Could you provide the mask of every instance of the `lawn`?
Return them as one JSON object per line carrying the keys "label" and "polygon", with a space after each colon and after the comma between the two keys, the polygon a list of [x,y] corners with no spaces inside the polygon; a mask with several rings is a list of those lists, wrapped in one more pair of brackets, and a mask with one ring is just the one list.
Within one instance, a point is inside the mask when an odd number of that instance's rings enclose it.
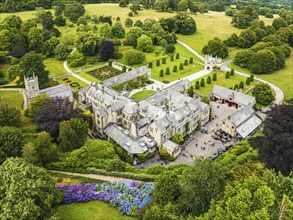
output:
{"label": "lawn", "polygon": [[110,207],[108,203],[103,202],[99,201],[89,201],[91,202],[81,203],[73,203],[66,205],[62,205],[58,206],[57,211],[58,214],[62,220],[132,220],[136,219],[136,218],[123,215],[123,216],[120,215],[118,209],[113,208],[115,207]]}
{"label": "lawn", "polygon": [[[71,81],[74,82],[80,83],[78,84],[83,87],[88,87],[89,85],[82,81],[72,76],[66,75],[68,76],[61,77],[56,79],[59,83],[60,84],[64,84],[68,85],[70,84],[65,81],[62,80],[66,78]],[[78,91],[78,87],[71,87],[71,88],[73,91],[74,92]]]}
{"label": "lawn", "polygon": [[9,81],[8,73],[8,69],[9,69],[11,65],[9,64],[1,63],[0,66],[0,72],[3,73],[3,77],[0,77],[0,80],[4,79],[2,80],[7,80]]}
{"label": "lawn", "polygon": [[[235,74],[229,78],[230,79],[225,78],[225,73],[221,71],[215,71],[205,76],[194,81],[193,82],[195,86],[196,81],[199,81],[200,82],[203,77],[205,80],[205,86],[198,89],[195,89],[195,92],[199,93],[203,95],[207,95],[212,91],[214,84],[227,88],[231,88],[234,89],[235,84],[239,84],[242,80],[244,83],[244,87],[243,92],[244,92],[251,87],[257,83],[255,80],[248,85],[245,84],[246,78]],[[212,78],[213,73],[217,73],[217,80],[215,81],[211,81],[211,84],[207,84],[206,80],[208,76],[211,76]]]}
{"label": "lawn", "polygon": [[138,102],[144,99],[145,99],[150,96],[154,95],[156,92],[157,91],[151,90],[144,90],[139,92],[138,92],[133,95],[132,96],[136,102]]}
{"label": "lawn", "polygon": [[[276,85],[281,88],[284,93],[284,97],[285,101],[286,99],[288,100],[293,98],[293,71],[293,58],[292,60],[293,53],[293,49],[291,49],[291,57],[287,59],[286,60],[286,67],[282,69],[269,74],[255,74],[256,77],[266,80]],[[230,67],[241,72],[248,73],[246,74],[251,74],[249,70],[244,68],[242,68],[232,63],[230,63]]]}
{"label": "lawn", "polygon": [[85,79],[91,82],[100,82],[102,81],[97,78],[85,72],[80,72],[82,73],[76,73]]}
{"label": "lawn", "polygon": [[23,103],[23,98],[22,94],[17,91],[6,91],[0,90],[0,100],[6,101],[9,105],[19,109],[21,112],[21,122],[19,126],[19,128],[24,129],[35,129],[35,127],[32,121],[28,118],[24,116]]}
{"label": "lawn", "polygon": [[[196,63],[188,64],[186,67],[185,64],[183,70],[180,70],[179,67],[180,63],[184,63],[184,60],[186,60],[182,58],[176,59],[174,57],[174,61],[170,61],[170,59],[167,59],[166,64],[162,64],[162,61],[159,67],[155,65],[157,64],[153,63],[153,66],[151,70],[152,72],[152,78],[153,78],[159,81],[166,81],[171,82],[187,76],[199,71],[203,69],[205,67],[201,65]],[[164,74],[165,72],[167,67],[169,67],[170,71],[170,73],[171,74],[167,75],[165,73],[163,77],[160,77],[160,70],[164,70]],[[177,66],[177,72],[173,72],[173,68],[176,64]]]}
{"label": "lawn", "polygon": [[63,63],[64,61],[57,60],[56,58],[48,58],[44,60],[44,65],[46,66],[46,70],[50,71],[49,72],[49,75],[50,77],[62,75],[67,73],[63,66]]}

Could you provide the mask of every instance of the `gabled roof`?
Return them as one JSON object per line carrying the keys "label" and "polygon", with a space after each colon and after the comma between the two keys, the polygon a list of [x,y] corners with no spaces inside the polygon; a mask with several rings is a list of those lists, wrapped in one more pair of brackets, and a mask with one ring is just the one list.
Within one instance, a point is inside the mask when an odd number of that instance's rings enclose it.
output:
{"label": "gabled roof", "polygon": [[230,97],[232,97],[232,102],[239,104],[246,105],[248,105],[252,107],[254,106],[256,102],[255,97],[250,96],[237,91],[232,90],[216,85],[214,85],[213,89],[212,94],[223,98],[227,100],[229,100]]}
{"label": "gabled roof", "polygon": [[73,96],[70,86],[62,84],[60,85],[58,85],[41,90],[40,89],[40,94],[47,94],[51,97],[55,97],[66,98]]}
{"label": "gabled roof", "polygon": [[250,133],[252,133],[255,129],[261,125],[262,121],[255,115],[254,115],[251,117],[246,121],[238,127],[237,126],[236,130],[241,136],[243,138],[247,137]]}
{"label": "gabled roof", "polygon": [[167,139],[163,144],[162,146],[166,148],[167,150],[168,151],[172,153],[175,151],[178,146],[179,145],[175,143],[170,140]]}
{"label": "gabled roof", "polygon": [[242,108],[230,116],[230,119],[235,126],[236,127],[237,127],[250,117],[254,114],[254,111],[250,106],[246,106]]}

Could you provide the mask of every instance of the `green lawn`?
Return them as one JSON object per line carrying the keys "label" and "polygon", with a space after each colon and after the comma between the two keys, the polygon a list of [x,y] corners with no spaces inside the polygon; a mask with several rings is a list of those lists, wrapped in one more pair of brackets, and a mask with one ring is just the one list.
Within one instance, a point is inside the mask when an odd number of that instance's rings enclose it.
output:
{"label": "green lawn", "polygon": [[148,97],[155,94],[157,92],[153,90],[145,90],[138,92],[131,96],[133,97],[136,102],[137,100],[137,102],[147,98]]}
{"label": "green lawn", "polygon": [[[225,73],[221,71],[215,71],[205,76],[194,81],[193,80],[194,86],[196,81],[200,81],[203,77],[205,80],[205,86],[198,89],[195,89],[195,92],[205,95],[207,95],[212,91],[214,84],[227,88],[231,88],[234,89],[235,84],[239,84],[242,80],[244,83],[244,87],[243,92],[244,92],[252,86],[256,84],[257,83],[255,80],[251,83],[248,85],[245,84],[246,78],[235,74],[229,78],[230,79],[225,78]],[[214,72],[217,73],[217,80],[215,81],[211,81],[211,84],[207,84],[206,80],[208,76],[212,76]]]}
{"label": "green lawn", "polygon": [[28,118],[24,116],[23,103],[23,96],[17,91],[6,91],[0,90],[0,99],[3,100],[9,104],[9,105],[19,109],[21,112],[21,122],[18,126],[22,129],[34,129],[35,127],[32,121]]}
{"label": "green lawn", "polygon": [[[287,59],[286,60],[286,67],[282,69],[269,74],[255,74],[256,77],[261,78],[270,82],[276,85],[281,88],[284,93],[284,98],[285,100],[292,99],[293,97],[293,70],[293,58],[292,60],[293,53],[293,49],[291,49],[291,57]],[[230,63],[230,67],[235,69],[236,70],[249,74],[251,74],[249,70],[248,69],[242,68],[232,63]]]}
{"label": "green lawn", "polygon": [[[62,80],[66,78],[68,78],[66,79],[73,81],[71,82],[76,82],[80,84],[80,86],[84,87],[88,87],[89,85],[78,79],[72,76],[68,76],[70,75],[66,76],[56,79],[60,84],[66,84],[66,85],[70,84],[65,81]],[[78,91],[78,87],[71,87],[72,91],[74,92]]]}
{"label": "green lawn", "polygon": [[62,205],[58,206],[57,211],[58,214],[62,220],[132,220],[136,219],[136,218],[123,215],[123,216],[120,215],[118,209],[109,206],[109,203],[107,203],[99,201],[90,201],[92,202],[82,203],[74,203],[66,205]]}
{"label": "green lawn", "polygon": [[5,80],[9,80],[8,73],[8,69],[9,69],[11,65],[3,63],[1,64],[0,65],[0,72],[2,72],[4,76],[0,78],[1,81],[1,79]]}
{"label": "green lawn", "polygon": [[63,63],[64,61],[57,60],[56,58],[48,58],[44,60],[44,65],[46,66],[46,70],[50,71],[49,72],[49,75],[50,77],[62,75],[67,73],[65,69],[63,67]]}
{"label": "green lawn", "polygon": [[91,82],[100,82],[102,81],[97,78],[87,73],[83,72],[77,74],[79,75],[85,79]]}
{"label": "green lawn", "polygon": [[[205,67],[201,65],[196,63],[188,64],[186,67],[185,64],[183,70],[179,70],[179,67],[180,63],[184,63],[184,59],[183,58],[175,59],[174,57],[174,61],[170,61],[170,59],[167,59],[166,64],[162,64],[162,61],[160,65],[161,66],[156,66],[156,64],[153,64],[153,68],[151,69],[152,73],[152,78],[153,78],[159,81],[167,81],[171,82],[187,76],[199,71],[203,69]],[[167,67],[169,67],[170,71],[170,73],[171,74],[167,75],[165,73],[163,77],[160,77],[160,70],[164,70],[164,74],[165,72]],[[173,72],[173,68],[176,64],[177,66],[177,72]]]}

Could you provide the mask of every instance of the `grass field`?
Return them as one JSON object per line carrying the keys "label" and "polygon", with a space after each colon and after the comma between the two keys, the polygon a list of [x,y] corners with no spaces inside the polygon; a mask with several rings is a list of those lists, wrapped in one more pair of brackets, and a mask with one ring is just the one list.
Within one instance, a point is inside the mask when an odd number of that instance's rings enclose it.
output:
{"label": "grass field", "polygon": [[10,65],[8,64],[3,63],[1,64],[0,65],[0,70],[3,75],[3,77],[0,77],[0,81],[1,79],[5,80],[9,80],[8,75],[8,70],[10,67]]}
{"label": "grass field", "polygon": [[[287,59],[286,60],[286,67],[282,69],[269,74],[255,74],[256,77],[266,80],[276,85],[281,88],[284,93],[284,99],[292,99],[293,97],[293,58],[292,60],[293,53],[293,49],[291,49],[291,57]],[[232,63],[230,63],[230,67],[235,69],[236,70],[249,74],[251,74],[249,70],[244,68],[242,68]]]}
{"label": "grass field", "polygon": [[58,206],[57,211],[58,214],[62,220],[132,220],[136,219],[136,218],[123,215],[123,216],[120,215],[118,209],[113,208],[115,207],[110,207],[108,203],[103,202],[99,201],[90,201],[92,202],[82,203],[74,203],[66,205],[62,205]]}
{"label": "grass field", "polygon": [[[71,81],[74,82],[80,83],[78,84],[83,87],[88,87],[89,85],[78,79],[72,76],[68,76],[70,75],[62,77],[61,77],[57,79],[56,80],[61,84],[67,84],[65,85],[69,84],[65,81],[62,80],[66,78]],[[71,87],[71,88],[73,91],[74,92],[78,91],[78,87]]]}
{"label": "grass field", "polygon": [[34,129],[35,127],[32,121],[28,118],[24,116],[23,103],[23,98],[22,94],[17,91],[6,91],[0,90],[0,100],[2,100],[8,103],[9,105],[14,107],[20,110],[21,112],[21,121],[18,128],[25,129],[29,128]]}
{"label": "grass field", "polygon": [[44,60],[44,65],[46,66],[46,70],[50,71],[49,72],[49,76],[51,76],[49,77],[56,76],[62,75],[67,73],[65,69],[63,67],[63,63],[64,61],[57,60],[56,58],[48,58]]}
{"label": "grass field", "polygon": [[[201,65],[196,63],[188,64],[186,67],[185,64],[183,70],[179,70],[179,67],[180,63],[184,63],[184,60],[186,60],[182,58],[176,59],[174,57],[174,61],[170,61],[170,59],[167,59],[166,64],[162,64],[162,61],[160,65],[161,66],[155,66],[157,65],[153,64],[152,73],[152,78],[153,78],[159,81],[167,81],[171,82],[187,76],[194,73],[199,71],[203,69],[204,67]],[[168,75],[165,74],[167,66],[170,70],[170,74]],[[162,77],[160,77],[160,70],[164,70],[164,76]],[[173,72],[173,68],[176,64],[177,66],[177,72]]]}
{"label": "grass field", "polygon": [[82,73],[78,73],[78,75],[79,75],[85,79],[91,82],[100,82],[102,81],[97,78],[87,73],[83,72]]}
{"label": "grass field", "polygon": [[[205,76],[194,81],[193,82],[194,86],[196,82],[197,81],[201,82],[200,81],[203,77],[205,80],[205,86],[198,89],[195,89],[194,91],[203,95],[207,95],[212,91],[214,84],[227,88],[231,88],[234,89],[235,84],[239,84],[242,80],[244,83],[244,87],[243,92],[244,92],[248,89],[253,86],[257,83],[255,80],[248,85],[245,84],[246,78],[235,74],[229,78],[230,79],[225,78],[225,73],[221,71],[215,71]],[[215,81],[211,81],[211,84],[207,84],[207,77],[210,76],[212,77],[213,73],[216,73],[217,75],[217,80]]]}
{"label": "grass field", "polygon": [[148,97],[155,94],[156,92],[157,91],[149,90],[145,90],[138,92],[131,96],[133,97],[136,102],[137,100],[137,102],[147,98]]}

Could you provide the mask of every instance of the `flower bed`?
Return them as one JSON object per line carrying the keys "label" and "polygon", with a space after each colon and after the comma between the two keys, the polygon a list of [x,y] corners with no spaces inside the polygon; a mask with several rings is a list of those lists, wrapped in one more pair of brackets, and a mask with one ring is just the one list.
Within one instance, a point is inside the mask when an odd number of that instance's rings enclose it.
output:
{"label": "flower bed", "polygon": [[94,200],[98,200],[108,202],[113,206],[118,208],[121,214],[125,214],[133,216],[137,215],[137,211],[147,204],[152,198],[151,194],[155,187],[151,184],[147,184],[136,181],[118,181],[111,183],[108,182],[104,183],[96,183],[86,184],[70,185],[58,186],[57,188],[64,193],[64,203],[67,204],[74,202],[86,202]]}

